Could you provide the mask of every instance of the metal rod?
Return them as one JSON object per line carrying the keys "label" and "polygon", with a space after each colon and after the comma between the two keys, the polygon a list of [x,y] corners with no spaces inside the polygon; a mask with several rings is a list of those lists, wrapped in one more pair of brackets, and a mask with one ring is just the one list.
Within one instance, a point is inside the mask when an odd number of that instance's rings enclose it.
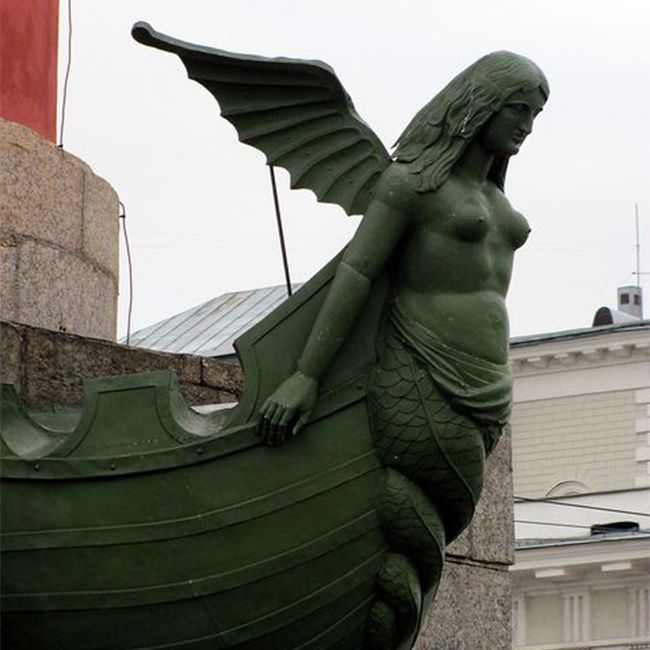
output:
{"label": "metal rod", "polygon": [[640,247],[639,228],[639,224],[638,203],[635,203],[635,218],[636,240],[636,267],[637,283],[637,287],[640,288],[640,278],[641,274],[640,269]]}
{"label": "metal rod", "polygon": [[274,204],[281,250],[288,296],[292,296],[292,292],[287,255],[283,231],[278,195],[273,165],[269,165],[269,169],[270,173]]}

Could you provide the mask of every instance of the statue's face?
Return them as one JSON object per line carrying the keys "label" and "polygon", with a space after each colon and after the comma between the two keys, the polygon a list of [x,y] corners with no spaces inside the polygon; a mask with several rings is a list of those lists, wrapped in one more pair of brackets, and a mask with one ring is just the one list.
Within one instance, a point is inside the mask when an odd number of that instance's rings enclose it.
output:
{"label": "statue's face", "polygon": [[531,133],[534,119],[542,109],[546,100],[540,88],[517,92],[509,97],[503,107],[488,120],[479,133],[479,140],[484,147],[492,153],[503,156],[511,156],[517,153],[526,137]]}

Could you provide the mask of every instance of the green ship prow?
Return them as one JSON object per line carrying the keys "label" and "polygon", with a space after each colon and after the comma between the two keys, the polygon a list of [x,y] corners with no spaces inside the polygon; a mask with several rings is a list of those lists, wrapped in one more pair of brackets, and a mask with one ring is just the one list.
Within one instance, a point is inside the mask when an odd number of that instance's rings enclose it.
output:
{"label": "green ship prow", "polygon": [[233,409],[201,414],[185,405],[172,374],[165,372],[88,380],[82,409],[30,413],[22,409],[12,388],[4,386],[2,408],[2,647],[35,650],[272,649],[361,648],[376,577],[388,549],[378,524],[375,499],[383,472],[371,440],[365,396],[368,370],[374,358],[374,338],[384,293],[377,290],[326,378],[313,420],[300,435],[278,449],[261,445],[255,434],[256,414],[262,401],[292,370],[338,261],[334,260],[281,307],[238,340],[237,346],[247,378],[242,402]]}

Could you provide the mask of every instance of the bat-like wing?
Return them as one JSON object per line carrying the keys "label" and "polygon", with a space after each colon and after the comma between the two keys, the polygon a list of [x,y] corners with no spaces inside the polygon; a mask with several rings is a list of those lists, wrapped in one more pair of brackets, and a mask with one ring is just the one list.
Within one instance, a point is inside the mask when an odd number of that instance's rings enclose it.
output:
{"label": "bat-like wing", "polygon": [[372,197],[378,178],[391,161],[387,150],[374,133],[356,113],[351,100],[330,66],[323,62],[236,54],[221,50],[186,43],[159,33],[142,21],[133,26],[133,37],[141,43],[176,54],[182,59],[190,78],[197,81],[209,90],[219,103],[222,116],[234,125],[241,141],[264,152],[270,165],[285,167],[289,171],[292,188],[308,188],[315,193],[319,201],[338,204],[349,214],[363,214]]}

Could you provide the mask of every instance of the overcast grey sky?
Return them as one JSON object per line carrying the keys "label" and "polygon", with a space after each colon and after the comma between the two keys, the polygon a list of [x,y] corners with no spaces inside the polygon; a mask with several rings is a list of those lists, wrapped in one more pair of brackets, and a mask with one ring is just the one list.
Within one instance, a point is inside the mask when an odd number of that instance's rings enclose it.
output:
{"label": "overcast grey sky", "polygon": [[[241,53],[321,59],[333,66],[354,102],[357,110],[387,146],[392,144],[416,111],[459,71],[490,50],[508,49],[530,57],[547,73],[552,96],[520,154],[511,161],[506,191],[515,208],[527,216],[533,230],[527,245],[518,253],[508,302],[513,336],[587,326],[599,305],[614,306],[617,286],[636,283],[634,204],[639,203],[643,271],[650,271],[650,3],[645,0],[506,0],[370,2],[360,1],[162,0],[72,0],[73,46],[63,145],[111,183],[125,203],[134,262],[134,331],[225,292],[284,283],[268,175],[263,154],[238,142],[234,128],[219,116],[216,100],[196,82],[189,81],[178,57],[139,45],[129,36],[133,22],[146,19],[158,31],[192,42]],[[287,174],[280,170],[278,176],[292,279],[304,282],[340,249],[351,236],[358,221],[335,206],[319,204],[309,190],[289,191]],[[125,332],[128,291],[125,255],[121,250],[120,334]],[[67,58],[67,6],[62,0],[60,20],[60,87]],[[644,275],[641,280],[650,312],[650,276]]]}

